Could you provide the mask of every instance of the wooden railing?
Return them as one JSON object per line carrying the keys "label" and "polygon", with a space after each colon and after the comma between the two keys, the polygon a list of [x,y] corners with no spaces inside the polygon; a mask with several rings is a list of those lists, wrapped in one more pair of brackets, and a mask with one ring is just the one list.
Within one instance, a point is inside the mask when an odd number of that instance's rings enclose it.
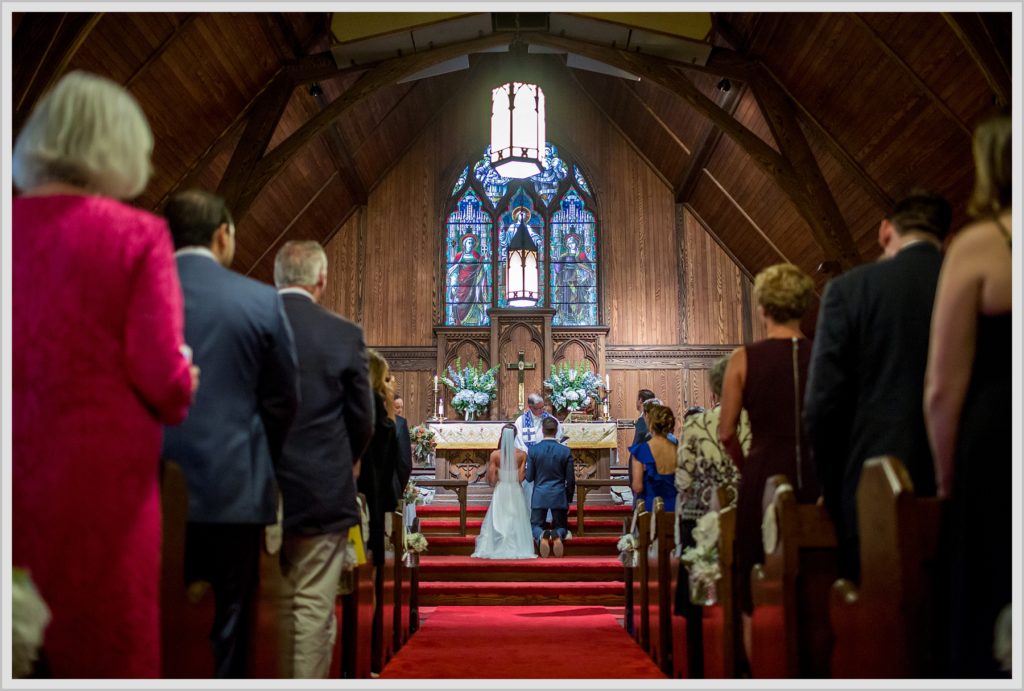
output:
{"label": "wooden railing", "polygon": [[576,517],[576,535],[581,536],[585,535],[585,504],[587,495],[591,490],[603,487],[617,486],[628,484],[628,480],[607,478],[609,479],[581,479],[576,481],[577,506]]}
{"label": "wooden railing", "polygon": [[462,479],[415,479],[415,485],[423,487],[439,487],[453,491],[457,494],[460,506],[460,535],[464,537],[467,533],[467,509],[468,487],[469,481]]}

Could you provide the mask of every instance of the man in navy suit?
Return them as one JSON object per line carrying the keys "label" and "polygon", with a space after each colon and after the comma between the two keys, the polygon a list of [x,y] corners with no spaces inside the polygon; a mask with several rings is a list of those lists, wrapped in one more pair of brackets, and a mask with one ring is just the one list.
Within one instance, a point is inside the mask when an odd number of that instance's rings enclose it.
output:
{"label": "man in navy suit", "polygon": [[318,305],[327,281],[327,256],[319,243],[312,241],[292,241],[284,244],[275,258],[274,275],[295,340],[300,370],[301,402],[276,470],[283,500],[284,534],[280,560],[284,579],[285,626],[292,639],[292,675],[296,678],[328,678],[337,631],[334,606],[348,542],[347,531],[360,522],[353,463],[362,456],[373,434],[374,410],[363,329]]}
{"label": "man in navy suit", "polygon": [[[547,417],[542,421],[543,440],[529,448],[525,480],[534,483],[530,519],[534,538],[537,542],[540,555],[546,558],[552,551],[556,557],[562,557],[564,548],[563,541],[567,533],[569,504],[575,491],[575,474],[570,448],[554,440],[558,430],[558,421],[553,417]],[[549,510],[552,516],[553,531],[544,531],[543,525]]]}
{"label": "man in navy suit", "polygon": [[806,389],[804,413],[818,475],[822,482],[825,504],[836,525],[839,540],[840,576],[859,581],[859,560],[856,494],[862,466],[867,459],[881,455],[896,455],[906,466],[918,496],[935,495],[935,475],[923,417],[924,378],[929,347],[931,314],[942,258],[941,245],[951,225],[951,208],[942,197],[919,192],[899,201],[879,226],[879,242],[886,258],[880,262],[862,266],[832,280],[827,286],[821,302]]}
{"label": "man in navy suit", "polygon": [[180,426],[166,428],[163,457],[180,463],[189,489],[189,511],[186,535],[185,572],[186,583],[207,582],[214,588],[215,614],[211,636],[218,678],[240,678],[246,676],[248,651],[256,599],[264,525],[275,523],[278,492],[274,471],[299,402],[295,345],[279,296],[273,288],[229,270],[235,248],[234,225],[222,198],[199,190],[180,193],[171,198],[165,210],[174,241],[185,306],[185,337],[204,376],[187,419]]}
{"label": "man in navy suit", "polygon": [[396,416],[395,426],[400,462],[396,465],[393,483],[396,497],[400,499],[404,494],[406,486],[411,476],[412,468],[412,453],[410,433],[407,420],[404,416],[404,401],[398,393],[394,395],[394,407]]}

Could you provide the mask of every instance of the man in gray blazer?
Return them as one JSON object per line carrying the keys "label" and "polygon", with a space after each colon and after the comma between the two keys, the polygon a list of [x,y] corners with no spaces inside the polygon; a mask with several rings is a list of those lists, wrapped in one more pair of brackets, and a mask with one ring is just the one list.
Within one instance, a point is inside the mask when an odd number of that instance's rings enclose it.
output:
{"label": "man in gray blazer", "polygon": [[318,305],[327,281],[327,255],[316,241],[293,241],[284,244],[275,258],[274,275],[294,335],[300,369],[301,402],[276,470],[283,498],[284,534],[280,560],[284,579],[285,626],[292,639],[292,675],[296,678],[328,678],[337,631],[334,606],[348,542],[347,530],[360,522],[353,463],[364,453],[373,433],[374,411],[362,328]]}
{"label": "man in gray blazer", "polygon": [[281,299],[273,288],[229,270],[235,248],[234,225],[222,198],[197,190],[175,194],[164,208],[174,241],[185,306],[185,337],[204,376],[186,420],[179,426],[166,428],[163,457],[181,464],[189,490],[189,513],[186,533],[185,576],[188,583],[204,581],[213,585],[215,614],[211,636],[218,678],[240,678],[246,676],[249,643],[257,593],[260,554],[264,526],[276,522],[278,488],[273,474],[299,401],[296,356],[292,333],[283,311]]}
{"label": "man in gray blazer", "polygon": [[[564,552],[563,541],[567,533],[568,521],[568,508],[575,491],[575,480],[574,467],[570,449],[554,440],[558,430],[558,421],[553,417],[547,417],[542,421],[543,440],[529,448],[525,480],[534,484],[531,505],[531,523],[533,535],[540,555],[546,558],[552,551],[556,557],[562,557]],[[549,509],[552,516],[553,531],[545,531],[543,526]]]}

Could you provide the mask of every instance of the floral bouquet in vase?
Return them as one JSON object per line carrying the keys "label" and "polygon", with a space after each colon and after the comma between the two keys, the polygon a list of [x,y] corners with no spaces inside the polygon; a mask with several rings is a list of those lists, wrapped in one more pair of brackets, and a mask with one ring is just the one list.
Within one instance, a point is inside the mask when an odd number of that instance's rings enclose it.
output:
{"label": "floral bouquet in vase", "polygon": [[497,366],[488,370],[483,367],[482,361],[478,361],[477,367],[470,365],[462,367],[460,358],[456,357],[455,365],[448,368],[448,376],[440,378],[442,382],[450,389],[456,393],[451,402],[452,407],[457,411],[463,414],[466,420],[470,420],[486,409],[497,394],[497,384],[496,380]]}
{"label": "floral bouquet in vase", "polygon": [[429,428],[423,425],[419,425],[412,428],[410,432],[410,436],[412,447],[412,454],[415,461],[420,465],[429,465],[430,458],[432,457],[436,450],[437,445],[435,432]]}
{"label": "floral bouquet in vase", "polygon": [[701,606],[711,606],[717,601],[716,592],[716,583],[721,577],[718,550],[719,526],[719,517],[717,512],[711,511],[700,517],[692,532],[697,545],[684,549],[680,560],[687,566],[689,579],[690,597],[692,603]]}
{"label": "floral bouquet in vase", "polygon": [[584,360],[578,363],[565,362],[551,367],[551,377],[543,382],[545,387],[551,390],[550,400],[556,410],[575,411],[588,408],[599,396],[598,388],[603,384],[598,377],[590,369]]}

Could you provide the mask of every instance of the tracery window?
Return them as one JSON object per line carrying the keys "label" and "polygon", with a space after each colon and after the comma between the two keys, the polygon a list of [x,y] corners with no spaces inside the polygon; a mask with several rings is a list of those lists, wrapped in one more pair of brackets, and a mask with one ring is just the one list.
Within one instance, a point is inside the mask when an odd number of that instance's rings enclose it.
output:
{"label": "tracery window", "polygon": [[556,309],[552,324],[559,326],[589,326],[599,324],[597,222],[592,188],[579,166],[562,158],[557,148],[549,142],[547,146],[544,171],[526,180],[505,179],[491,167],[489,146],[476,163],[464,168],[453,187],[446,225],[444,312],[444,325],[483,326],[490,324],[487,309],[492,306],[508,307],[504,282],[509,242],[520,219],[525,222],[538,249],[539,285],[545,286],[537,305]]}

